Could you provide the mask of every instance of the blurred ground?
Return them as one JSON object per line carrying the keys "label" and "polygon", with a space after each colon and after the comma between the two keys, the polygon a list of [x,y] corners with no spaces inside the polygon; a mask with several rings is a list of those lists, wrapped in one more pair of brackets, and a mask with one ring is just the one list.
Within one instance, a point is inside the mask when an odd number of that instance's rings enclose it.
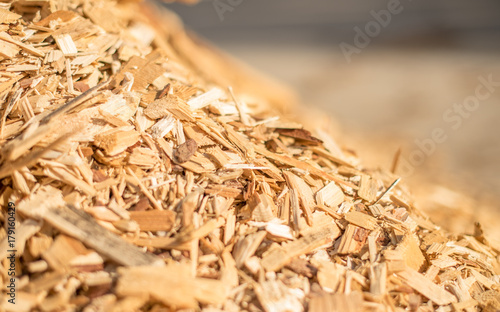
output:
{"label": "blurred ground", "polygon": [[[363,27],[372,20],[371,10],[379,11],[386,8],[388,1],[360,2],[312,1],[305,5],[295,1],[252,1],[232,1],[239,4],[223,14],[222,20],[214,8],[213,1],[205,1],[194,7],[173,6],[187,25],[225,50],[266,73],[288,84],[300,94],[305,110],[317,109],[330,115],[338,135],[336,139],[342,144],[355,150],[369,166],[389,168],[397,148],[403,148],[403,159],[407,160],[417,148],[415,141],[429,140],[434,129],[441,128],[446,137],[425,160],[424,164],[415,167],[414,173],[404,178],[411,185],[422,207],[446,228],[456,231],[472,231],[471,221],[480,220],[490,232],[500,235],[500,208],[497,203],[500,198],[500,118],[500,21],[497,17],[500,4],[494,1],[444,1],[439,3],[401,2],[405,9],[401,13],[392,17],[391,23],[364,48],[348,62],[338,46],[342,42],[353,44],[355,26]],[[499,82],[485,99],[480,101],[477,110],[472,111],[458,123],[453,105],[473,96],[481,77]],[[439,183],[447,188],[434,187]]]}

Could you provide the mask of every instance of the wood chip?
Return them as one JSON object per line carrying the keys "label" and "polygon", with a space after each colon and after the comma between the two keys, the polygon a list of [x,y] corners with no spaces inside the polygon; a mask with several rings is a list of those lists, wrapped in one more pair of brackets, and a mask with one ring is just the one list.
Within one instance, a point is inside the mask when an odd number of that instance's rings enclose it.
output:
{"label": "wood chip", "polygon": [[43,57],[45,54],[41,51],[29,45],[23,43],[19,41],[12,38],[11,36],[4,32],[0,32],[0,39],[7,42],[14,44],[18,46],[22,49],[34,55],[39,57]]}
{"label": "wood chip", "polygon": [[71,36],[67,34],[53,36],[58,46],[64,55],[65,56],[75,56],[78,52],[74,42]]}
{"label": "wood chip", "polygon": [[360,227],[350,224],[346,228],[345,232],[339,244],[338,253],[343,254],[353,254],[358,253],[365,244],[368,237],[369,231]]}
{"label": "wood chip", "polygon": [[0,41],[0,56],[1,56],[5,58],[12,58],[14,57],[19,53],[20,49],[15,45],[11,43],[4,41]]}
{"label": "wood chip", "polygon": [[170,231],[174,225],[175,219],[175,213],[171,211],[165,210],[150,210],[146,211],[134,211],[130,212],[130,218],[138,224],[141,231]]}
{"label": "wood chip", "polygon": [[430,221],[417,207],[400,180],[391,173],[365,167],[351,150],[342,148],[350,139],[343,136],[341,146],[327,130],[319,128],[311,132],[298,120],[285,119],[295,101],[291,91],[242,65],[185,30],[178,18],[164,7],[136,1],[95,1],[10,0],[0,5],[0,98],[3,104],[0,115],[0,219],[5,228],[0,229],[0,258],[3,262],[2,276],[15,275],[16,305],[7,302],[12,294],[3,293],[0,311],[233,311],[299,312],[306,311],[495,311],[500,307],[498,248],[477,225],[474,235],[449,233]]}
{"label": "wood chip", "polygon": [[319,247],[330,243],[340,235],[340,229],[332,222],[323,226],[313,230],[305,236],[295,241],[285,244],[285,246],[275,249],[264,255],[262,261],[262,265],[266,271],[275,271],[280,269],[291,261],[295,257],[308,253]]}
{"label": "wood chip", "polygon": [[174,149],[173,156],[174,156],[174,160],[178,163],[184,163],[188,161],[196,152],[197,150],[197,146],[196,141],[192,139],[188,139],[185,143],[179,145],[178,148]]}
{"label": "wood chip", "polygon": [[289,187],[295,191],[299,199],[306,219],[309,225],[312,225],[312,214],[315,204],[315,202],[311,188],[301,179],[297,176],[290,172],[284,171],[283,173]]}
{"label": "wood chip", "polygon": [[126,131],[119,128],[115,128],[107,132],[100,134],[94,138],[94,144],[98,147],[103,149],[107,155],[113,156],[125,151],[129,147],[135,144],[140,139],[140,134],[134,130],[130,130]]}
{"label": "wood chip", "polygon": [[369,203],[372,203],[376,198],[376,186],[374,181],[371,177],[367,175],[363,175],[361,178],[360,187],[358,193],[359,197],[360,197]]}
{"label": "wood chip", "polygon": [[2,8],[0,8],[0,23],[3,24],[9,24],[14,22],[22,17],[21,15],[15,13],[8,10],[6,10]]}
{"label": "wood chip", "polygon": [[116,291],[119,296],[135,296],[148,295],[168,306],[179,308],[196,308],[199,301],[206,304],[218,304],[223,303],[229,291],[221,281],[203,278],[195,278],[190,276],[189,266],[178,264],[173,264],[163,267],[156,268],[149,266],[122,268],[118,270],[119,277]]}
{"label": "wood chip", "polygon": [[34,218],[40,218],[55,228],[64,233],[77,239],[103,255],[123,265],[162,265],[163,261],[159,258],[151,254],[144,253],[138,248],[126,242],[119,237],[103,228],[89,215],[72,207],[65,205],[61,198],[48,189],[44,190],[40,190],[30,201],[23,202],[19,207],[19,211]]}
{"label": "wood chip", "polygon": [[323,205],[334,208],[338,208],[339,205],[344,202],[345,196],[341,189],[337,186],[335,182],[331,182],[316,193],[316,200],[319,205]]}
{"label": "wood chip", "polygon": [[344,217],[346,221],[357,226],[364,228],[368,230],[374,230],[378,227],[377,220],[374,218],[365,213],[355,211],[351,211],[347,213],[346,213]]}
{"label": "wood chip", "polygon": [[428,298],[432,301],[439,305],[446,305],[457,301],[456,297],[451,294],[444,289],[444,287],[441,287],[433,283],[416,271],[410,268],[408,268],[403,271],[398,272],[397,274],[404,282],[417,291]]}
{"label": "wood chip", "polygon": [[314,297],[311,299],[309,311],[314,312],[325,312],[329,311],[334,312],[339,312],[343,311],[350,312],[361,311],[362,309],[363,297],[361,293],[357,292],[348,295],[344,294],[335,294],[331,295],[327,294],[320,296]]}

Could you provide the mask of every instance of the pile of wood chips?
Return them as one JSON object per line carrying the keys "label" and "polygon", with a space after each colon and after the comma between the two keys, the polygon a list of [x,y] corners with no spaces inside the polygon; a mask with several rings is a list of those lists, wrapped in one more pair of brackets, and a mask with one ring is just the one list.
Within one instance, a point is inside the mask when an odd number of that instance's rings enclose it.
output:
{"label": "pile of wood chips", "polygon": [[[290,100],[282,89],[188,35],[172,13],[161,13],[161,24],[146,4],[85,0],[15,0],[0,3],[0,150],[0,202],[2,206],[0,238],[1,311],[248,311],[330,312],[335,311],[498,311],[500,307],[500,248],[487,242],[478,224],[473,235],[452,235],[441,230],[416,208],[395,174],[364,169],[351,152],[341,149],[327,133],[317,128],[312,134],[299,124],[284,118],[276,108]],[[16,206],[15,246],[16,304],[8,303],[9,236],[7,232],[8,202]]]}

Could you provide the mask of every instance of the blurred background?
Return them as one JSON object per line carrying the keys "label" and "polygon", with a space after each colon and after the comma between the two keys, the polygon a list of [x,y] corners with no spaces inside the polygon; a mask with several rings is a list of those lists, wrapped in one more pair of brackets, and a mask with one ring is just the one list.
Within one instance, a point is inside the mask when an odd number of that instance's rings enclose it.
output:
{"label": "blurred background", "polygon": [[[406,183],[411,185],[421,207],[451,230],[472,231],[471,221],[480,220],[487,227],[498,231],[500,186],[500,2],[496,0],[464,0],[422,1],[400,0],[349,1],[329,0],[205,0],[193,6],[170,4],[166,6],[181,17],[187,27],[217,46],[265,73],[286,83],[300,95],[303,107],[328,113],[339,143],[354,150],[368,166],[390,169],[396,150],[402,147],[402,158],[410,161],[420,149],[416,141],[429,142],[435,129],[441,129],[444,137],[421,165],[414,166],[414,173],[405,176]],[[452,222],[447,218],[451,215],[463,216]],[[481,100],[477,99],[476,88],[481,88]]]}

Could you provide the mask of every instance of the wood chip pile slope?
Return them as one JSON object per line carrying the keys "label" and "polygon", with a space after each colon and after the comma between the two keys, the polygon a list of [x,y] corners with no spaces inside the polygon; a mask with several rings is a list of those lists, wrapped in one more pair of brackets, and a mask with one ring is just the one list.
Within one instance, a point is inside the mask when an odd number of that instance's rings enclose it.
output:
{"label": "wood chip pile slope", "polygon": [[[152,25],[153,15],[144,4],[85,1],[20,0],[0,3],[0,150],[0,202],[2,206],[0,238],[1,311],[193,311],[461,311],[497,311],[500,307],[499,248],[488,243],[478,225],[472,235],[451,235],[442,231],[415,208],[409,196],[393,174],[364,169],[350,152],[340,149],[329,135],[319,129],[312,134],[297,123],[285,119],[273,108],[288,103],[287,93],[186,34],[172,14],[162,15],[162,24]],[[8,286],[12,267],[16,276],[15,305],[9,302]],[[16,219],[14,232],[7,232],[12,215]]]}

